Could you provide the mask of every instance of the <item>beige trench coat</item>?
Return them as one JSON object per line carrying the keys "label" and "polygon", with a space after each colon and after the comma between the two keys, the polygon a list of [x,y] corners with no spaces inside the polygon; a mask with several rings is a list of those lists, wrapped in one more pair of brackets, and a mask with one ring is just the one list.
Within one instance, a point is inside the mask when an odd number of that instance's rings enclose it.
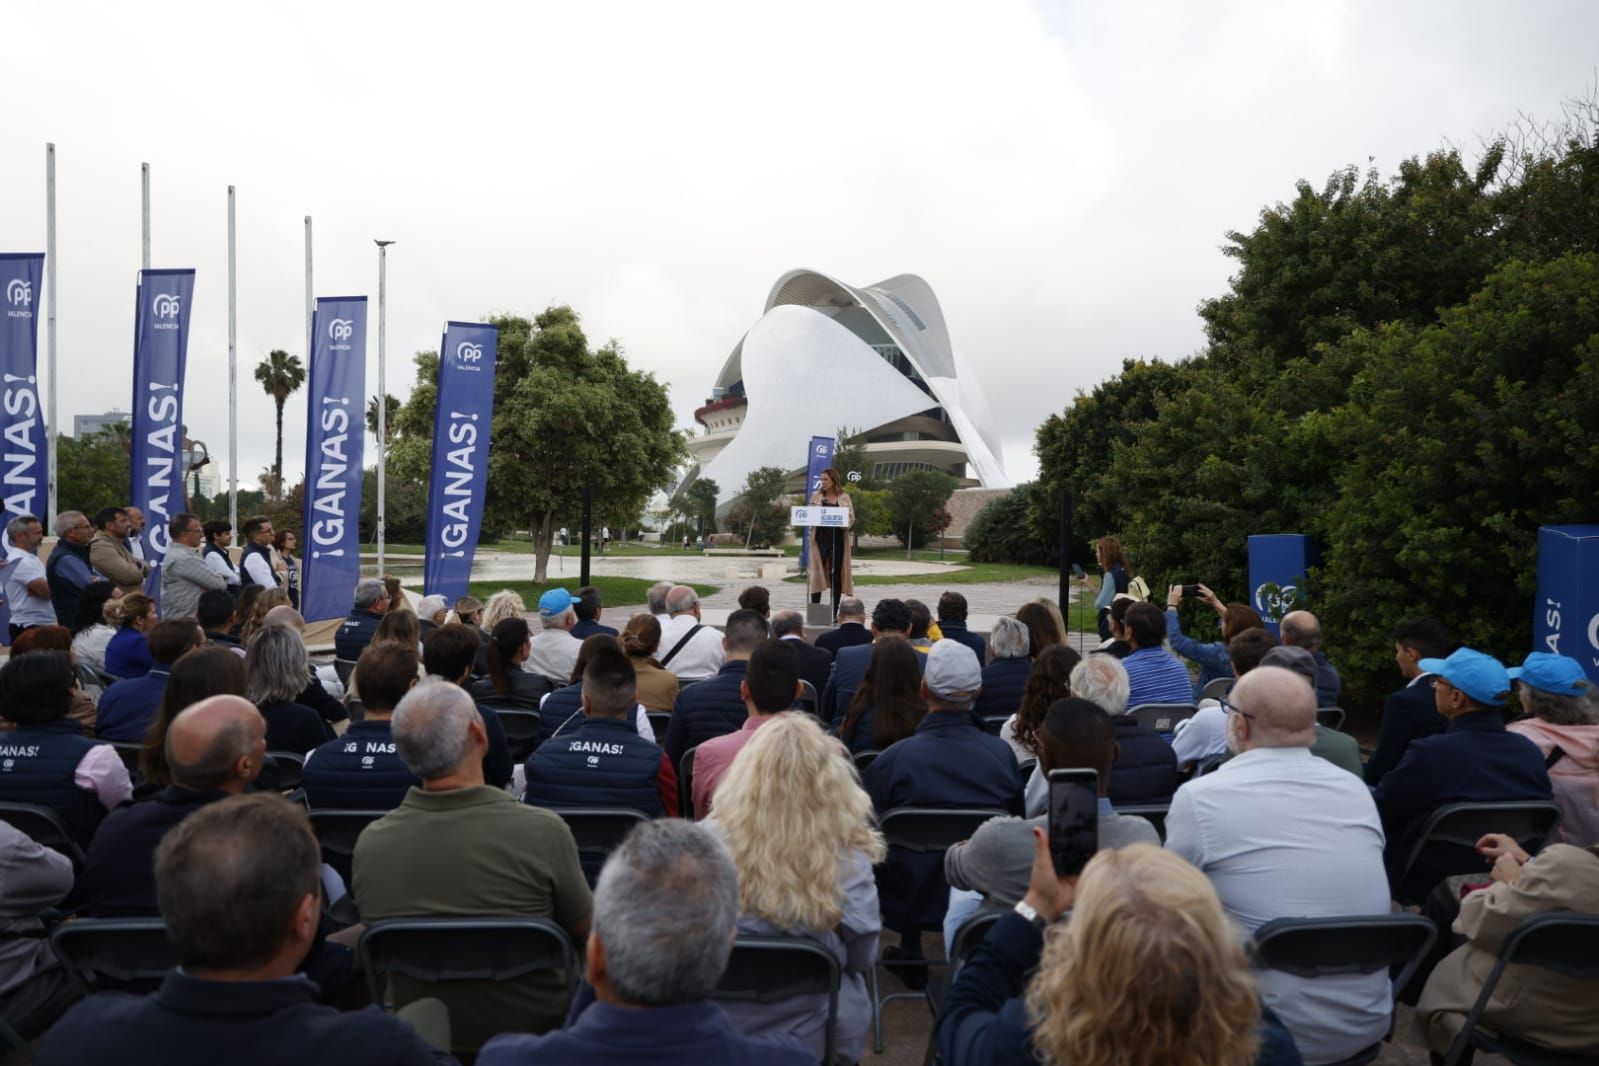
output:
{"label": "beige trench coat", "polygon": [[[816,541],[817,527],[810,527],[807,532],[809,543],[809,591],[814,594],[831,589],[830,576],[819,563]],[[840,585],[840,596],[853,596],[852,555],[852,536],[847,529],[843,539],[844,549]],[[850,511],[850,528],[854,523],[853,504],[848,492],[842,493],[836,506],[843,506]],[[811,493],[808,505],[813,506],[823,506],[821,490]]]}

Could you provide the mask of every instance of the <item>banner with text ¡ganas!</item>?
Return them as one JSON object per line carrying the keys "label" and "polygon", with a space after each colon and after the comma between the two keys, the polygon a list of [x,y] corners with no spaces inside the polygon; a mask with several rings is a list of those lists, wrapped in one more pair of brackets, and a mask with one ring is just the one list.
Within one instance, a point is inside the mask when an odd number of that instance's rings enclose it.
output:
{"label": "banner with text \u00a1ganas!", "polygon": [[359,527],[365,423],[364,393],[367,297],[318,298],[313,317],[313,345],[310,357],[302,551],[301,612],[307,623],[348,615],[355,586],[360,578],[360,538]]}
{"label": "banner with text \u00a1ganas!", "polygon": [[[37,309],[41,301],[42,253],[0,253],[0,375],[4,376],[0,394],[0,453],[5,514],[0,517],[0,559],[9,548],[3,532],[4,522],[18,515],[30,514],[40,518],[48,529],[52,517],[43,513],[47,502],[47,463],[44,428],[37,386]],[[4,642],[10,607],[0,602],[0,643]]]}
{"label": "banner with text \u00a1ganas!", "polygon": [[144,556],[153,566],[145,588],[152,596],[159,597],[159,567],[167,550],[170,518],[184,508],[183,481],[184,466],[182,417],[186,354],[195,270],[141,270],[136,303],[136,336],[134,352],[130,503],[143,511],[147,520],[142,537]]}
{"label": "banner with text \u00a1ganas!", "polygon": [[[810,439],[805,494],[803,502],[808,505],[813,495],[821,488],[821,473],[832,465],[837,444],[834,438],[817,436]],[[808,573],[808,553],[810,537],[806,535],[801,538],[800,570]],[[810,530],[806,530],[801,533],[808,534]]]}
{"label": "banner with text \u00a1ganas!", "polygon": [[431,469],[426,524],[425,592],[451,602],[467,593],[485,503],[488,453],[492,423],[498,328],[488,324],[448,322],[441,342]]}

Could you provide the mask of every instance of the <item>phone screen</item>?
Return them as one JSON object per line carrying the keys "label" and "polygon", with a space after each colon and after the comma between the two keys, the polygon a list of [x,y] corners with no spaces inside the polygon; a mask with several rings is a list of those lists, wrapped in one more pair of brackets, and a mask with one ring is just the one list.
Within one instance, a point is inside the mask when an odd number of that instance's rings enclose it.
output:
{"label": "phone screen", "polygon": [[1049,808],[1048,829],[1050,849],[1055,870],[1059,876],[1077,876],[1098,849],[1098,774],[1093,769],[1061,769],[1049,773]]}

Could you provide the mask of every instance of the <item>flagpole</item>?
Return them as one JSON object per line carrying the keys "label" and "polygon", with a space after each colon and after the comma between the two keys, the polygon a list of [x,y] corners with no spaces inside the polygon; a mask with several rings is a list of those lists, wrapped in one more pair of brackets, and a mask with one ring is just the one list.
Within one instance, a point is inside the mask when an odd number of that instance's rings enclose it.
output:
{"label": "flagpole", "polygon": [[306,338],[305,359],[308,374],[313,346],[313,325],[314,309],[312,261],[312,216],[305,216],[304,221],[305,271],[305,334]]}
{"label": "flagpole", "polygon": [[[227,191],[228,215],[228,369],[229,391],[228,395],[229,455],[229,522],[234,529],[238,529],[237,458],[237,337],[236,322],[237,300],[236,251],[236,207],[235,186],[229,185]],[[282,490],[280,484],[279,493],[281,499]]]}
{"label": "flagpole", "polygon": [[379,253],[378,379],[377,414],[377,454],[378,458],[376,522],[377,568],[379,577],[385,573],[385,524],[386,456],[386,394],[385,371],[386,349],[386,250],[394,241],[375,240]]}
{"label": "flagpole", "polygon": [[47,312],[47,364],[49,384],[47,400],[47,441],[48,521],[52,521],[58,511],[57,444],[58,432],[57,409],[57,344],[56,189],[55,144],[47,142],[46,151],[46,249],[46,264],[48,297]]}
{"label": "flagpole", "polygon": [[150,165],[146,162],[141,164],[142,208],[142,269],[146,271],[151,270],[151,205]]}

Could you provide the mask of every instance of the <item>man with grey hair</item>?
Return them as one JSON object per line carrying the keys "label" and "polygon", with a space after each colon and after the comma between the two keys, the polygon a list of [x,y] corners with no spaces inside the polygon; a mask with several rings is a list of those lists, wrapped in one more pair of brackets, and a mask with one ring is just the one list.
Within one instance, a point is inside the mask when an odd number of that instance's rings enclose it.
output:
{"label": "man with grey hair", "polygon": [[[1071,694],[1089,700],[1111,715],[1115,733],[1117,751],[1109,795],[1111,802],[1118,805],[1166,802],[1180,784],[1178,761],[1171,744],[1125,711],[1130,699],[1131,682],[1122,660],[1107,654],[1090,654],[1074,668],[1070,676]],[[1029,800],[1039,797],[1038,787],[1029,785]],[[1046,784],[1042,800],[1048,800]]]}
{"label": "man with grey hair", "polygon": [[577,622],[576,600],[566,589],[557,587],[546,590],[537,602],[541,629],[531,636],[528,658],[522,663],[521,670],[549,679],[558,688],[574,682],[573,674],[583,642],[571,633]]}
{"label": "man with grey hair", "polygon": [[[1391,909],[1383,862],[1384,833],[1373,798],[1361,779],[1311,755],[1310,747],[1316,736],[1316,702],[1312,688],[1291,670],[1264,664],[1242,676],[1224,700],[1229,746],[1239,754],[1212,773],[1191,780],[1178,790],[1168,812],[1166,846],[1209,876],[1226,912],[1248,934],[1274,918],[1386,915]],[[1348,1058],[1381,1040],[1388,1029],[1391,999],[1387,972],[1307,979],[1268,969],[1256,975],[1263,1000],[1291,1032],[1307,1064]]]}
{"label": "man with grey hair", "polygon": [[1315,689],[1318,707],[1337,707],[1341,691],[1341,679],[1337,670],[1328,660],[1322,648],[1322,633],[1318,618],[1309,611],[1299,610],[1285,614],[1279,626],[1281,641],[1284,646],[1301,648],[1313,655],[1316,665]]}
{"label": "man with grey hair", "polygon": [[842,648],[872,643],[873,636],[866,626],[867,613],[864,602],[856,596],[845,596],[840,600],[837,626],[818,636],[816,646],[829,652],[835,659]]}
{"label": "man with grey hair", "polygon": [[45,564],[38,559],[37,550],[44,536],[40,520],[32,515],[17,515],[8,522],[5,531],[10,545],[0,572],[5,600],[10,610],[9,633],[12,642],[26,629],[57,624],[57,618],[53,605]]}
{"label": "man with grey hair", "polygon": [[801,679],[809,682],[819,697],[826,685],[832,666],[833,656],[830,652],[810,644],[805,639],[805,621],[799,611],[786,610],[775,613],[770,622],[771,636],[787,642],[797,654]]}
{"label": "man with grey hair", "polygon": [[202,554],[203,526],[199,518],[191,513],[181,512],[172,516],[168,526],[169,542],[161,567],[161,611],[163,619],[196,618],[200,598],[207,590],[224,590],[228,588],[227,580],[210,567]]}
{"label": "man with grey hair", "polygon": [[173,784],[147,800],[117,809],[108,816],[90,846],[80,885],[88,913],[98,917],[154,915],[158,912],[153,855],[166,834],[193,811],[227,797],[244,793],[257,779],[266,760],[266,722],[254,705],[239,696],[225,695],[205,699],[181,711],[168,726],[164,749]]}
{"label": "man with grey hair", "polygon": [[1033,665],[1029,657],[1030,639],[1026,625],[1012,616],[1002,616],[996,620],[988,638],[992,659],[984,669],[982,689],[974,709],[979,716],[1015,715]]}
{"label": "man with grey hair", "polygon": [[366,577],[359,580],[354,591],[351,612],[335,633],[335,653],[338,658],[354,662],[370,643],[380,622],[391,606],[386,585],[380,578]]}
{"label": "man with grey hair", "polygon": [[[423,783],[410,789],[400,806],[368,827],[358,839],[353,858],[353,891],[363,921],[418,915],[521,915],[553,918],[578,944],[588,935],[591,898],[571,832],[555,812],[520,803],[506,791],[485,785],[482,762],[490,744],[483,719],[465,689],[431,676],[416,685],[397,704],[391,722],[392,737],[402,761]],[[531,1029],[537,1033],[559,1026],[568,1008],[566,986],[560,975],[543,970],[511,981],[464,981],[434,987],[397,974],[392,981],[397,1004],[436,994],[449,1009],[455,1051],[474,1053],[496,1033]]]}
{"label": "man with grey hair", "polygon": [[79,598],[87,585],[99,577],[89,560],[89,543],[93,530],[89,519],[81,511],[65,511],[56,516],[53,528],[58,539],[45,566],[55,616],[62,625],[73,626],[77,615]]}
{"label": "man with grey hair", "polygon": [[710,830],[689,822],[670,819],[639,824],[605,862],[594,895],[594,924],[585,951],[586,985],[564,1030],[544,1036],[512,1035],[498,1037],[482,1049],[478,1066],[534,1066],[541,1063],[634,1062],[688,1066],[797,1066],[816,1063],[808,1043],[793,1034],[755,1040],[735,1030],[725,1013],[710,998],[725,971],[735,939],[740,908],[738,878],[726,846]]}
{"label": "man with grey hair", "polygon": [[656,657],[662,667],[671,671],[682,681],[698,681],[717,675],[727,658],[721,636],[713,627],[703,624],[697,593],[691,586],[675,585],[668,592],[665,602],[670,618],[662,624],[662,633]]}
{"label": "man with grey hair", "polygon": [[673,587],[673,583],[668,581],[660,581],[651,586],[647,592],[647,603],[649,612],[664,626],[671,618],[667,608],[667,596]]}
{"label": "man with grey hair", "polygon": [[448,614],[448,604],[445,598],[439,595],[427,595],[418,600],[417,612],[423,641],[439,626],[445,624]]}

